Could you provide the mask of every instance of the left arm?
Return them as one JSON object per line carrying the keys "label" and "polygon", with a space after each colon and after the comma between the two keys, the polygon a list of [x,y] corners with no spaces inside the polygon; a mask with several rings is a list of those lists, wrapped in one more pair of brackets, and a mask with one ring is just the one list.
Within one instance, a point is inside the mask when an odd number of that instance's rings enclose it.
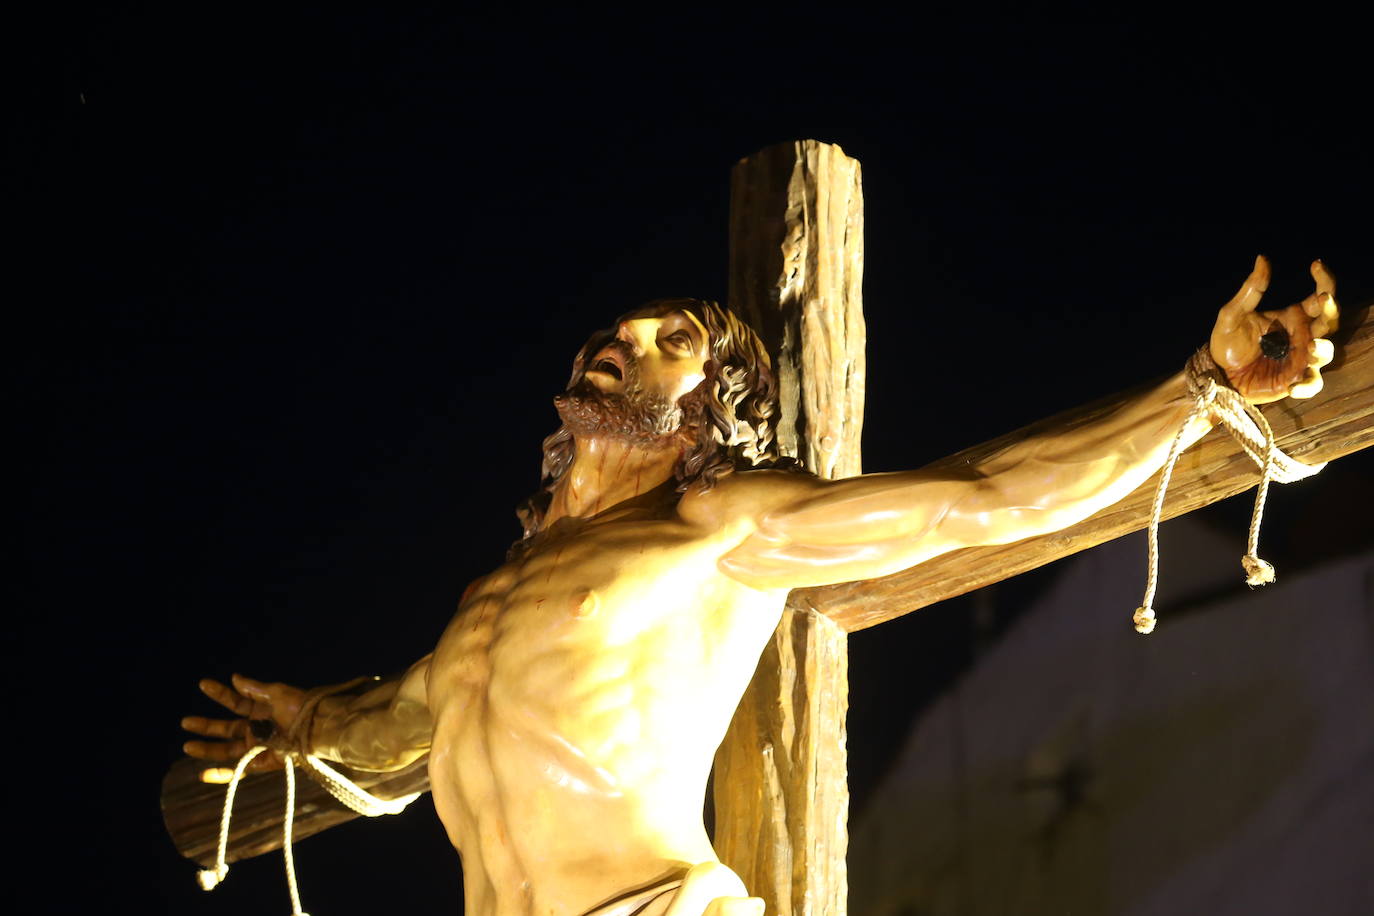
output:
{"label": "left arm", "polygon": [[[755,529],[719,562],[728,576],[760,589],[795,588],[883,576],[962,547],[1002,544],[1063,529],[1119,501],[1158,471],[1193,404],[1182,372],[1106,416],[1024,440],[969,467],[871,475],[832,482],[770,474],[736,484],[757,520]],[[1331,359],[1330,343],[1313,339],[1335,327],[1331,279],[1319,263],[1312,266],[1318,290],[1302,304],[1279,313],[1254,312],[1268,279],[1268,264],[1261,259],[1240,292],[1220,311],[1210,350],[1241,393],[1255,401],[1274,400],[1283,395],[1309,396],[1321,388],[1319,368]],[[1268,365],[1275,344],[1262,352],[1262,337],[1286,330],[1290,344],[1281,370]],[[1184,432],[1185,448],[1207,433],[1211,420],[1197,417]]]}

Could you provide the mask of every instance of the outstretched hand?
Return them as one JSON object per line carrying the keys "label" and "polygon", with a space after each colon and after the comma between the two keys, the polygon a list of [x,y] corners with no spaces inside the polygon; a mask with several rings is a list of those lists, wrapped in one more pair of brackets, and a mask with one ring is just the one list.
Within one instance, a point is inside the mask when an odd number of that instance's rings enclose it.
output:
{"label": "outstretched hand", "polygon": [[1314,261],[1310,269],[1315,285],[1314,292],[1299,303],[1278,311],[1266,312],[1255,311],[1270,280],[1269,262],[1261,255],[1240,291],[1220,310],[1210,340],[1210,353],[1234,387],[1246,400],[1260,405],[1287,397],[1309,398],[1322,389],[1321,369],[1334,357],[1334,347],[1326,336],[1336,330],[1339,312],[1334,297],[1335,281],[1321,261]]}
{"label": "outstretched hand", "polygon": [[[278,732],[285,732],[296,719],[306,695],[305,691],[286,684],[261,682],[236,674],[231,677],[232,687],[211,679],[200,680],[199,687],[204,694],[239,717],[234,719],[214,719],[192,716],[183,719],[180,726],[188,732],[217,741],[191,740],[182,745],[185,753],[194,758],[215,762],[236,761],[252,747],[265,742],[253,734],[254,728],[263,729],[260,723],[271,722]],[[275,753],[261,753],[250,762],[248,771],[263,771],[282,768],[283,763]],[[214,783],[228,782],[233,772],[232,767],[206,767],[201,776],[202,781]]]}

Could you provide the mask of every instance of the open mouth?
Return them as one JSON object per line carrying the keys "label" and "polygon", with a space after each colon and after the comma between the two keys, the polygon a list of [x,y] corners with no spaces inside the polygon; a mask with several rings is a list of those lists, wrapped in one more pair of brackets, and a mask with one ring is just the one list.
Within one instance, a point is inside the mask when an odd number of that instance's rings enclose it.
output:
{"label": "open mouth", "polygon": [[611,348],[601,353],[592,365],[587,371],[592,372],[600,372],[608,375],[618,381],[623,381],[624,375],[624,366],[620,356]]}
{"label": "open mouth", "polygon": [[617,380],[623,380],[623,374],[621,368],[613,361],[609,359],[601,359],[592,367],[591,371],[597,371],[610,375]]}

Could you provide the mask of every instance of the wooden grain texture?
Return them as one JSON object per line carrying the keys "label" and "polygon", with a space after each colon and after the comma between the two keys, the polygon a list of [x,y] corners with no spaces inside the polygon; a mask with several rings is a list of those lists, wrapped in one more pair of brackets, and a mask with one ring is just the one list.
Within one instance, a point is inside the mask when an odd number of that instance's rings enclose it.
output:
{"label": "wooden grain texture", "polygon": [[778,434],[782,453],[800,459],[808,470],[827,479],[860,474],[860,440],[864,404],[865,332],[861,292],[863,265],[863,206],[860,165],[836,146],[815,141],[797,141],[768,148],[738,163],[732,174],[730,232],[730,306],[752,324],[769,347],[779,379],[781,410]]}
{"label": "wooden grain texture", "polygon": [[[206,763],[185,757],[170,768],[162,782],[161,805],[164,823],[180,854],[208,868],[214,865],[226,787],[202,783],[198,778]],[[282,845],[285,790],[283,772],[277,771],[246,776],[237,789],[226,859],[229,863],[279,849]],[[329,795],[324,789],[298,769],[293,837],[297,841],[359,816]],[[417,792],[428,791],[428,754],[400,771],[382,774],[358,772],[335,766],[364,788],[380,798],[391,799]]]}
{"label": "wooden grain texture", "polygon": [[715,779],[717,818],[715,845],[721,858],[743,878],[751,893],[766,899],[766,914],[844,914],[847,891],[846,867],[848,795],[844,723],[847,707],[847,633],[823,615],[788,610],[761,658],[756,674],[741,702],[729,734],[716,756]]}
{"label": "wooden grain texture", "polygon": [[[859,165],[836,146],[803,140],[772,147],[740,162],[732,175],[730,304],[751,322],[768,347],[780,380],[782,410],[778,442],[782,451],[824,478],[861,473],[859,445],[862,423],[865,338],[860,293],[862,274],[862,197]],[[813,610],[788,610],[763,655],[715,761],[716,851],[742,878],[752,894],[764,898],[769,916],[839,916],[846,911],[847,786],[845,736],[848,685],[846,633]]]}
{"label": "wooden grain texture", "polygon": [[[852,633],[938,602],[1013,576],[1147,526],[1157,475],[1117,504],[1066,530],[1006,545],[959,550],[884,578],[794,591],[788,600],[791,607],[823,613]],[[1289,399],[1262,408],[1284,451],[1309,463],[1332,460],[1374,444],[1374,326],[1369,305],[1348,313],[1343,330],[1335,336],[1338,357],[1324,373],[1325,387],[1316,397],[1304,401]],[[1182,455],[1174,472],[1164,506],[1165,519],[1183,514],[1254,487],[1260,472],[1229,435],[1217,429]],[[1058,415],[934,463],[936,467],[966,465],[1040,430],[1063,427],[1113,410],[1134,392],[1126,392]],[[1284,499],[1283,486],[1272,488],[1270,499]]]}

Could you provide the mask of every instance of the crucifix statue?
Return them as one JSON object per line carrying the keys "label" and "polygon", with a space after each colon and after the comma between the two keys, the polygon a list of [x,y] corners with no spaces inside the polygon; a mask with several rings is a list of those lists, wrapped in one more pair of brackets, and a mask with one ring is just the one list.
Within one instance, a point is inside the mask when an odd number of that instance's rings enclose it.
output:
{"label": "crucifix statue", "polygon": [[[861,476],[857,446],[862,407],[863,321],[860,306],[862,208],[857,164],[834,147],[808,142],[767,149],[735,172],[731,310],[689,298],[654,301],[621,316],[577,351],[568,388],[554,399],[562,424],[544,443],[541,487],[519,510],[525,531],[502,566],[471,584],[437,644],[400,678],[332,693],[240,678],[201,686],[236,718],[184,720],[197,738],[185,747],[208,782],[225,780],[225,765],[261,740],[279,740],[247,769],[279,769],[292,754],[313,756],[374,777],[426,768],[437,811],[462,859],[468,914],[700,916],[771,913],[843,913],[845,633],[920,606],[912,588],[896,599],[891,584],[954,553],[1031,544],[1096,517],[1150,480],[1172,450],[1200,440],[1213,425],[1189,385],[1208,372],[1254,403],[1320,391],[1337,317],[1331,277],[1318,262],[1312,296],[1281,313],[1256,312],[1269,272],[1262,259],[1218,317],[1203,366],[1083,415],[922,470]],[[714,764],[718,815],[714,845],[703,826],[702,800]],[[870,603],[847,584],[884,577]],[[1122,529],[1144,525],[1138,508]]]}

